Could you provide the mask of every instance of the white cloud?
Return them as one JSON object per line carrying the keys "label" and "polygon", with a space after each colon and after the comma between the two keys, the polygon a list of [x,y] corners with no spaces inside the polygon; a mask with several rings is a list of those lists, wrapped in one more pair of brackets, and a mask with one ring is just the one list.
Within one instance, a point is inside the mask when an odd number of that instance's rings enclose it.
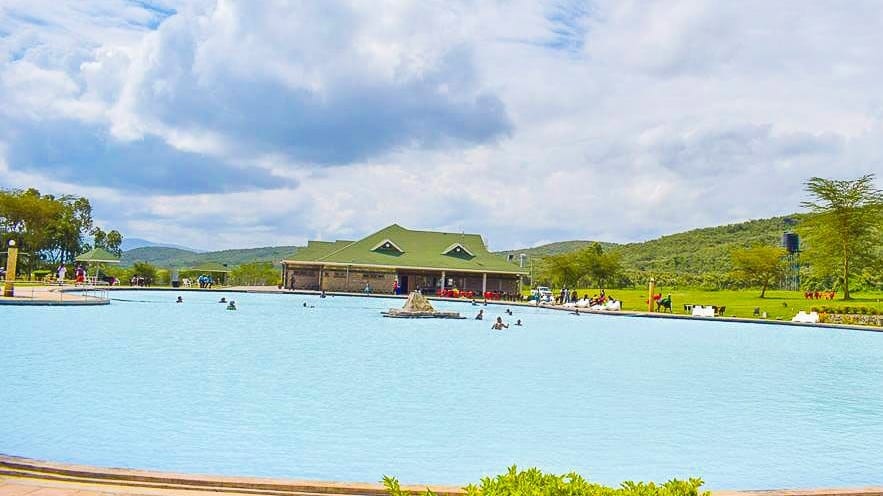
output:
{"label": "white cloud", "polygon": [[[245,2],[241,1],[170,2],[148,10],[123,2],[9,2],[0,16],[0,112],[21,125],[0,125],[7,173],[1,184],[14,187],[26,179],[55,189],[79,184],[61,173],[80,167],[83,181],[96,150],[113,150],[94,161],[115,180],[81,185],[98,195],[102,215],[132,235],[206,247],[251,246],[357,236],[396,221],[406,226],[482,232],[497,249],[557,239],[629,240],[704,225],[797,211],[804,179],[814,175],[844,177],[883,171],[883,98],[876,89],[883,76],[877,48],[883,44],[876,2],[853,2],[833,10],[819,3],[751,1],[733,5],[689,0],[657,4],[633,1],[569,2]],[[84,150],[64,150],[66,135],[101,138]],[[140,196],[117,203],[127,180]],[[51,152],[79,159],[61,168]],[[60,143],[47,153],[41,133]],[[114,162],[114,156],[139,169],[137,174]]]}

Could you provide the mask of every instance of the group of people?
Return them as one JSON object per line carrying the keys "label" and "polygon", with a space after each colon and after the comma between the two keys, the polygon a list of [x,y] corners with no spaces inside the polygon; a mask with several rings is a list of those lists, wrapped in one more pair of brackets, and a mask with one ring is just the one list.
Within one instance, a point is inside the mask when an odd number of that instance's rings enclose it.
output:
{"label": "group of people", "polygon": [[804,298],[808,300],[820,300],[818,299],[833,300],[836,296],[836,291],[808,291],[804,293]]}
{"label": "group of people", "polygon": [[144,277],[139,275],[134,275],[130,280],[130,286],[146,287],[150,286],[151,282],[150,279]]}
{"label": "group of people", "polygon": [[[501,316],[498,316],[491,329],[494,330],[501,330],[509,328],[509,324],[504,322]],[[474,320],[483,320],[484,316],[484,309],[480,309]],[[523,326],[522,321],[518,318],[514,326]],[[514,315],[511,309],[506,309],[506,313],[511,316]]]}
{"label": "group of people", "polygon": [[[87,272],[85,268],[82,264],[78,264],[75,269],[75,282],[77,285],[84,284],[86,280]],[[56,280],[59,285],[63,285],[66,277],[67,269],[64,264],[60,264],[56,271]]]}
{"label": "group of people", "polygon": [[[227,303],[226,310],[237,310],[237,308],[234,300],[229,301],[225,297],[221,297],[218,302],[222,304]],[[182,296],[177,296],[176,303],[184,303]]]}

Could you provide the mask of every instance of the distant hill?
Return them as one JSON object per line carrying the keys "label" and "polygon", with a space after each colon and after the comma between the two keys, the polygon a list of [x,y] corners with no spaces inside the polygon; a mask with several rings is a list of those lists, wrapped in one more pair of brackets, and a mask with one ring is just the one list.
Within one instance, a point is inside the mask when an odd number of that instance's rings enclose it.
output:
{"label": "distant hill", "polygon": [[122,251],[128,251],[144,247],[155,247],[176,248],[192,252],[199,253],[203,251],[184,246],[167,243],[159,243],[140,238],[124,238],[121,247]]}
{"label": "distant hill", "polygon": [[[529,248],[513,250],[507,250],[496,252],[495,253],[505,256],[511,254],[516,257],[523,253],[531,257],[540,257],[576,251],[591,245],[597,241],[577,240],[565,241],[551,243]],[[604,242],[599,242],[605,250],[618,246],[614,243]]]}
{"label": "distant hill", "polygon": [[[600,242],[605,250],[615,250],[622,255],[623,266],[627,269],[661,272],[701,274],[708,272],[727,272],[730,268],[730,254],[734,248],[751,246],[756,244],[777,245],[783,232],[790,230],[803,214],[755,220],[720,226],[695,229],[642,242],[623,244]],[[299,247],[285,246],[227,250],[201,253],[179,248],[150,246],[124,251],[122,259],[122,266],[130,266],[137,261],[145,261],[161,267],[186,268],[209,262],[226,264],[231,268],[244,263],[259,261],[277,262],[295,253]],[[495,252],[502,256],[513,254],[516,258],[523,252],[535,260],[545,256],[576,251],[595,242],[585,240],[574,240],[551,243],[531,248]]]}
{"label": "distant hill", "polygon": [[[786,216],[755,220],[714,227],[701,228],[670,235],[647,241],[626,244],[602,243],[606,250],[615,250],[622,255],[623,266],[628,269],[647,270],[663,272],[699,274],[709,272],[725,272],[730,270],[730,255],[733,249],[739,247],[748,247],[756,244],[771,245],[778,245],[783,232],[793,229],[794,224],[805,215],[803,213]],[[525,253],[534,257],[538,257],[575,251],[589,245],[591,241],[574,240],[554,243],[531,248],[498,252],[503,255]]]}
{"label": "distant hill", "polygon": [[702,228],[665,236],[644,242],[624,244],[618,247],[617,251],[622,254],[624,266],[628,268],[661,272],[685,273],[728,272],[731,267],[731,253],[735,248],[748,247],[755,245],[779,245],[783,232],[793,230],[794,225],[803,215],[795,214],[787,216],[755,220],[714,227]]}
{"label": "distant hill", "polygon": [[147,262],[160,267],[175,268],[188,268],[211,262],[226,264],[231,268],[245,263],[264,261],[277,262],[294,254],[298,247],[294,246],[277,246],[246,249],[236,249],[199,253],[178,248],[158,247],[142,247],[123,252],[121,266],[129,266],[139,261]]}

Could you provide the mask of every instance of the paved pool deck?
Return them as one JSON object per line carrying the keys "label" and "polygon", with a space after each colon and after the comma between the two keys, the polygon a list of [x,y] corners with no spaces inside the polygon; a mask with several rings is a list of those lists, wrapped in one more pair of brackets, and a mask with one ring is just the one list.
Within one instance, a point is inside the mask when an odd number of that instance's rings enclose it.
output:
{"label": "paved pool deck", "polygon": [[[322,495],[377,496],[388,494],[380,483],[352,483],[242,477],[224,477],[96,467],[48,462],[0,455],[0,496],[168,496],[271,495],[275,496]],[[883,486],[855,488],[832,488],[735,491],[712,491],[713,496],[883,496]],[[465,494],[464,489],[454,486],[429,486],[438,496],[461,496]],[[425,486],[402,486],[415,494],[423,491]]]}
{"label": "paved pool deck", "polygon": [[15,286],[13,298],[0,296],[0,305],[22,305],[45,306],[80,306],[103,305],[109,304],[110,300],[105,296],[106,288],[100,287],[82,286],[78,287],[69,285],[61,286],[23,286]]}

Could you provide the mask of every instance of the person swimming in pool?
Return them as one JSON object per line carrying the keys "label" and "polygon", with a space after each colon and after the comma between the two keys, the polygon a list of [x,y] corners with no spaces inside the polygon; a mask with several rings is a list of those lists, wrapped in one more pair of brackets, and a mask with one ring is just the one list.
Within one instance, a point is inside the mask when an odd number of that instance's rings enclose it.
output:
{"label": "person swimming in pool", "polygon": [[183,303],[183,300],[181,296],[178,296],[176,302],[177,303]]}
{"label": "person swimming in pool", "polygon": [[227,301],[225,297],[221,297],[218,303],[227,303]]}
{"label": "person swimming in pool", "polygon": [[523,326],[522,322],[519,318],[514,325],[515,326]]}
{"label": "person swimming in pool", "polygon": [[235,301],[231,300],[230,301],[227,307],[226,306],[226,310],[237,310],[237,308],[235,305]]}
{"label": "person swimming in pool", "polygon": [[483,309],[480,309],[478,314],[476,315],[474,319],[477,320],[483,320]]}
{"label": "person swimming in pool", "polygon": [[508,329],[509,326],[502,321],[502,317],[498,316],[495,323],[493,324],[492,329],[493,330],[499,330]]}

